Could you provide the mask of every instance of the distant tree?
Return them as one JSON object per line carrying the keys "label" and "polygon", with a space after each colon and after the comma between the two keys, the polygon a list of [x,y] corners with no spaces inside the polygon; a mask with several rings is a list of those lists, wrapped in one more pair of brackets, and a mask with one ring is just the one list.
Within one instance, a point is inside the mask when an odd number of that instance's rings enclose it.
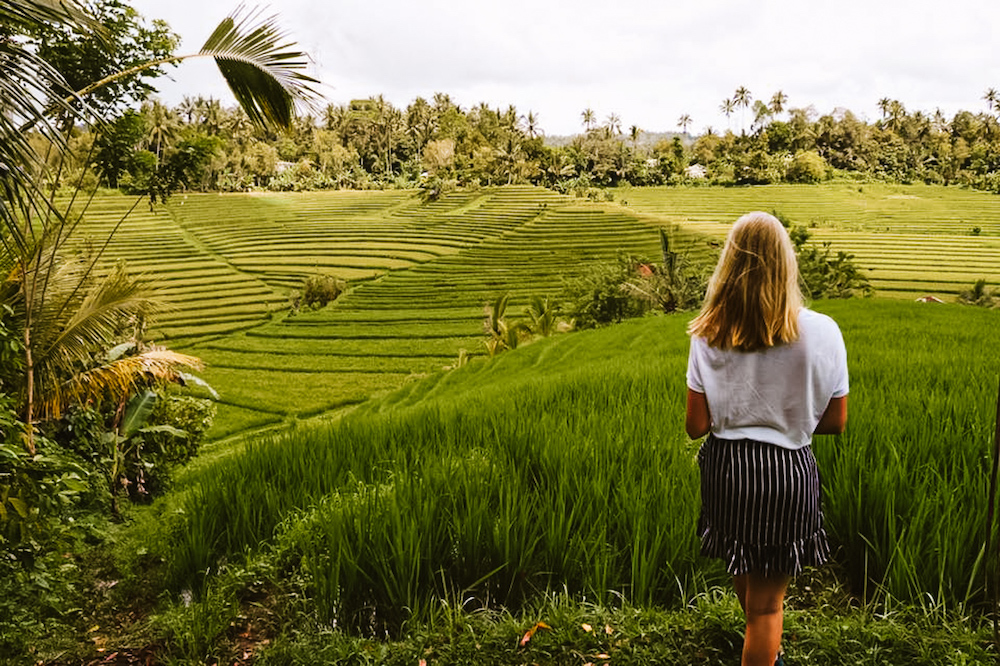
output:
{"label": "distant tree", "polygon": [[455,141],[451,139],[443,139],[429,142],[424,148],[423,153],[422,165],[431,175],[436,176],[443,177],[451,175],[455,162]]}
{"label": "distant tree", "polygon": [[677,125],[681,128],[682,132],[687,133],[688,128],[692,122],[692,117],[688,114],[683,114],[679,119]]}
{"label": "distant tree", "polygon": [[173,140],[179,135],[179,124],[178,119],[172,110],[156,99],[151,102],[144,104],[142,108],[142,114],[145,120],[147,144],[151,147],[155,148],[154,153],[158,159],[162,156],[164,148],[170,145]]}
{"label": "distant tree", "polygon": [[786,103],[788,99],[786,94],[779,90],[773,94],[770,103],[770,110],[772,114],[777,116],[784,112]]}
{"label": "distant tree", "polygon": [[636,150],[639,137],[641,136],[641,129],[636,125],[631,125],[629,129],[629,137],[632,143],[633,151]]}
{"label": "distant tree", "polygon": [[[729,122],[732,113],[736,110],[736,104],[733,99],[725,98],[719,107]],[[731,129],[731,123],[730,126]]]}
{"label": "distant tree", "polygon": [[592,128],[595,122],[596,118],[594,111],[590,108],[586,108],[581,115],[584,127],[589,132]]}
{"label": "distant tree", "polygon": [[879,99],[877,105],[884,119],[888,118],[889,112],[893,101],[886,97],[884,97]]}
{"label": "distant tree", "polygon": [[610,135],[615,136],[621,133],[621,118],[617,114],[613,113],[607,117],[607,129]]}
{"label": "distant tree", "polygon": [[826,179],[827,165],[823,157],[814,151],[802,151],[795,155],[788,167],[785,178],[790,182],[805,183],[815,183]]}
{"label": "distant tree", "polygon": [[998,102],[1000,102],[1000,93],[998,93],[996,89],[991,87],[985,93],[983,98],[987,103],[988,108],[991,113],[997,108]]}
{"label": "distant tree", "polygon": [[771,117],[772,113],[770,107],[760,100],[756,100],[753,105],[754,120],[751,128],[762,129],[766,123],[766,120]]}
{"label": "distant tree", "polygon": [[[736,89],[733,97],[733,101],[735,105],[745,110],[750,107],[752,99],[750,91],[745,86],[741,86]],[[744,132],[744,124],[741,110],[741,132]]]}
{"label": "distant tree", "polygon": [[538,114],[530,110],[525,118],[525,132],[528,137],[532,139],[538,137],[541,133],[538,121]]}

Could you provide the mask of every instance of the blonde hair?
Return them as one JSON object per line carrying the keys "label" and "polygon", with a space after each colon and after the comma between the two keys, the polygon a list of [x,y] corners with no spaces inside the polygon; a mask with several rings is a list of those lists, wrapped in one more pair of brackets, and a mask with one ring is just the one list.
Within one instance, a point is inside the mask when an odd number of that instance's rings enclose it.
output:
{"label": "blonde hair", "polygon": [[688,326],[688,333],[705,338],[709,345],[716,348],[752,351],[794,341],[798,338],[798,314],[803,302],[795,251],[787,231],[774,216],[758,211],[741,216],[731,229],[718,263],[710,280],[705,301],[699,314]]}

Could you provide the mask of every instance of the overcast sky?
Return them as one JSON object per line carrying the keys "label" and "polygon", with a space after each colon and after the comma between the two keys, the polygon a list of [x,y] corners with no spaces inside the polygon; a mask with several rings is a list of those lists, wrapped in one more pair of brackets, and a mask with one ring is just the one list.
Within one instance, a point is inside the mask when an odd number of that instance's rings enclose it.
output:
{"label": "overcast sky", "polygon": [[[1000,3],[993,0],[757,0],[753,2],[722,0],[378,0],[274,0],[264,8],[313,59],[311,74],[323,83],[321,91],[329,102],[339,104],[380,94],[401,109],[417,98],[444,92],[465,109],[483,102],[502,109],[513,103],[521,114],[534,111],[545,134],[572,134],[582,130],[582,110],[591,108],[600,122],[617,113],[625,130],[634,125],[648,131],[675,131],[681,114],[691,115],[690,132],[701,133],[709,125],[719,132],[730,125],[718,107],[741,85],[766,103],[778,89],[787,95],[789,108],[811,106],[821,115],[842,106],[871,121],[879,117],[879,98],[899,99],[909,111],[942,109],[949,118],[958,110],[984,111],[983,95],[989,87],[1000,88]],[[197,52],[216,24],[239,5],[238,0],[134,0],[132,4],[146,19],[162,18],[183,38],[179,53]],[[233,105],[234,101],[212,64],[188,62],[171,71],[174,81],[160,81],[161,99],[175,105],[186,95],[213,96]]]}

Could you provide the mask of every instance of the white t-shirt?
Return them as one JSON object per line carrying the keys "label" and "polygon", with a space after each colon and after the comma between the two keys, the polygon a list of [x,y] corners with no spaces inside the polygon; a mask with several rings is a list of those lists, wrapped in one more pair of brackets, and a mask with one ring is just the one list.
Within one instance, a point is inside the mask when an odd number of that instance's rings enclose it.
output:
{"label": "white t-shirt", "polygon": [[692,335],[687,374],[687,386],[694,391],[705,394],[712,422],[711,432],[721,439],[754,439],[794,450],[809,445],[814,431],[831,398],[846,396],[849,390],[845,344],[837,324],[827,316],[802,307],[798,318],[799,338],[793,342],[751,352],[711,348],[703,338]]}

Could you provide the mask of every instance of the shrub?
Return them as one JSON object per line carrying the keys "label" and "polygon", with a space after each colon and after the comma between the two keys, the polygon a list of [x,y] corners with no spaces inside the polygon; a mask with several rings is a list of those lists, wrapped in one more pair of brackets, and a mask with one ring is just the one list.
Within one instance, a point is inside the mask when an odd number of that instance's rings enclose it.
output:
{"label": "shrub", "polygon": [[625,286],[635,297],[648,301],[650,305],[666,313],[697,308],[704,299],[707,286],[707,276],[703,268],[692,262],[686,253],[680,254],[672,249],[669,234],[661,227],[660,235],[663,265],[643,264],[635,277],[626,282]]}
{"label": "shrub", "polygon": [[563,299],[567,303],[565,310],[574,321],[574,327],[585,329],[622,321],[629,318],[642,316],[652,308],[649,300],[636,295],[625,285],[638,276],[637,268],[647,263],[621,252],[615,262],[595,264],[582,276],[568,281],[564,284]]}
{"label": "shrub", "polygon": [[985,279],[980,279],[975,282],[971,289],[961,291],[958,296],[959,302],[982,307],[997,307],[1000,303],[1000,290],[994,290],[991,292],[987,290],[987,283]]}
{"label": "shrub", "polygon": [[341,279],[325,274],[318,274],[307,277],[303,282],[302,299],[302,304],[310,308],[323,307],[335,300],[346,290],[346,283]]}
{"label": "shrub", "polygon": [[799,151],[792,159],[786,171],[786,179],[793,183],[816,183],[826,179],[827,171],[827,163],[816,151]]}

